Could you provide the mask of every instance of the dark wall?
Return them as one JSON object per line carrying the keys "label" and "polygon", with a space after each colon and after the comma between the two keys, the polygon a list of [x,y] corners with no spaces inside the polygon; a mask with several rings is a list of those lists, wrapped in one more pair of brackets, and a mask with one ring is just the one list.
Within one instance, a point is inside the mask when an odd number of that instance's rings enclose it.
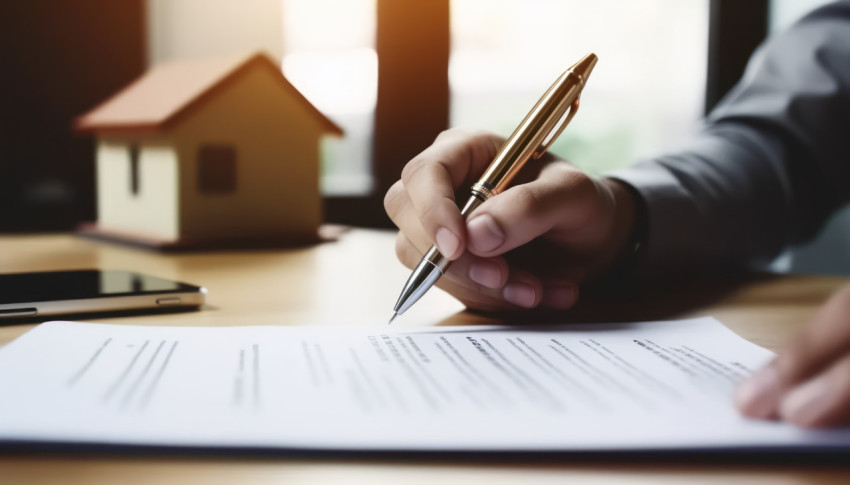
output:
{"label": "dark wall", "polygon": [[73,119],[102,101],[142,73],[146,65],[144,0],[1,0],[0,5],[0,231],[70,229],[81,221],[95,219],[94,142],[92,137],[72,134],[71,126]]}

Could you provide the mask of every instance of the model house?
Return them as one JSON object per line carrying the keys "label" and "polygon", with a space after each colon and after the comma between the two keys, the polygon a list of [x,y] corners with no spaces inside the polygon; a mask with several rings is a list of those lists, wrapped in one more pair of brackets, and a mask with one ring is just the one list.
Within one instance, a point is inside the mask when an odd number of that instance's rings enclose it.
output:
{"label": "model house", "polygon": [[323,135],[343,133],[284,78],[278,65],[263,54],[235,58],[176,62],[157,66],[110,99],[78,119],[76,129],[97,135],[97,224],[84,229],[84,233],[164,248],[215,245],[287,244],[315,240],[322,215],[319,188],[320,140]]}

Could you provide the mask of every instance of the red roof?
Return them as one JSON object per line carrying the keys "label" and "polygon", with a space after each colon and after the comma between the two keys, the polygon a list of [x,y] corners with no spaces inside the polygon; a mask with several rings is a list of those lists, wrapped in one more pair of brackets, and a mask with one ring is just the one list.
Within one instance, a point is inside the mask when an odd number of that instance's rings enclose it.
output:
{"label": "red roof", "polygon": [[287,81],[276,64],[265,54],[258,53],[253,55],[226,58],[172,62],[159,65],[151,69],[141,77],[100,105],[77,119],[75,124],[76,130],[100,133],[148,133],[165,131],[173,126],[188,113],[213,97],[220,90],[224,89],[253,67],[268,69],[280,83],[281,87],[291,93],[321,124],[327,132],[342,135],[342,130],[318,110],[291,84]]}

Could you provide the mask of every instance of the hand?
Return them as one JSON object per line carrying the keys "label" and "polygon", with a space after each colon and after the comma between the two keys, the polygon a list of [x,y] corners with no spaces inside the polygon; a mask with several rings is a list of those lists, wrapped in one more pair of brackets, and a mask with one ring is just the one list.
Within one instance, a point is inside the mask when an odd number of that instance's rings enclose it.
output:
{"label": "hand", "polygon": [[781,419],[805,428],[826,427],[850,422],[850,285],[837,293],[824,305],[809,324],[776,359],[739,386],[736,396],[736,405],[745,416],[761,419]]}
{"label": "hand", "polygon": [[527,164],[509,189],[485,202],[464,221],[456,202],[455,191],[464,203],[469,196],[469,188],[495,157],[504,140],[492,134],[450,130],[440,134],[434,143],[405,166],[400,180],[391,187],[384,200],[387,213],[400,230],[396,245],[397,256],[406,266],[413,268],[433,244],[453,263],[437,284],[472,309],[489,310],[543,307],[562,309],[570,308],[577,299],[579,283],[610,268],[631,237],[634,215],[634,202],[629,189],[615,181],[590,177],[572,165],[549,154]]}

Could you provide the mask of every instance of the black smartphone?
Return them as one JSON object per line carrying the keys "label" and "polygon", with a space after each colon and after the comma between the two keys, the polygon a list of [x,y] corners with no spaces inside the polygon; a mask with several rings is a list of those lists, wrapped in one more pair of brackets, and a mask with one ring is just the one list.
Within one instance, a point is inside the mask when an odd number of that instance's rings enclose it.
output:
{"label": "black smartphone", "polygon": [[207,290],[201,287],[128,271],[75,270],[67,271],[0,274],[0,319],[21,318],[86,313],[113,312],[140,310],[198,308],[204,303]]}

